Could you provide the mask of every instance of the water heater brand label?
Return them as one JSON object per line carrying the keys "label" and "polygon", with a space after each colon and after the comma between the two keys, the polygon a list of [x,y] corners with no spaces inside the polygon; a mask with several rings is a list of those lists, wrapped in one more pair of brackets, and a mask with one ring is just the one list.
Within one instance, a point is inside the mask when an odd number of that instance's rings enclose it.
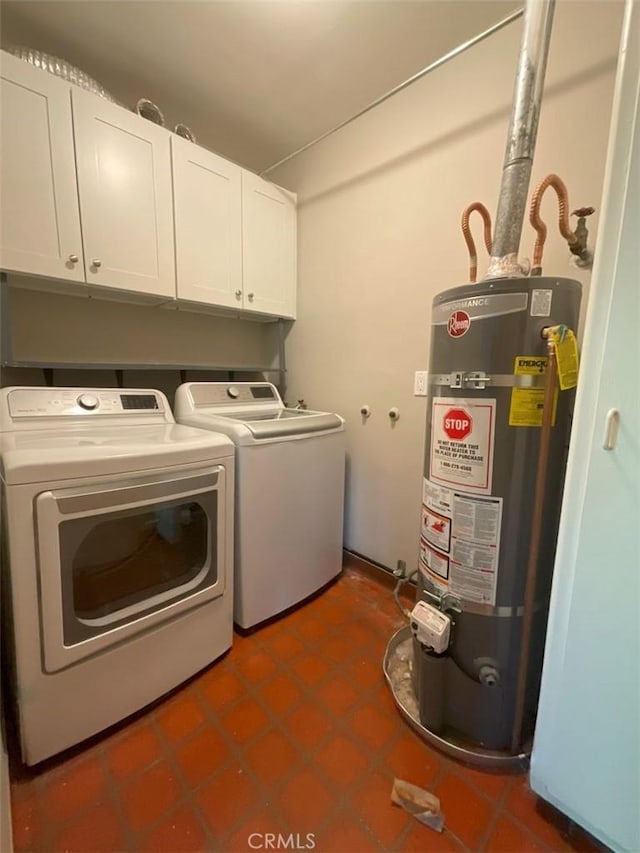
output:
{"label": "water heater brand label", "polygon": [[430,458],[430,480],[441,483],[448,488],[458,487],[468,491],[491,494],[496,405],[496,399],[470,399],[437,397],[433,399]]}
{"label": "water heater brand label", "polygon": [[514,293],[492,293],[478,295],[434,305],[432,313],[432,325],[447,325],[448,329],[452,318],[458,313],[467,315],[470,322],[522,311],[526,311],[528,303],[528,293]]}
{"label": "water heater brand label", "polygon": [[423,484],[422,527],[420,545],[420,568],[432,587],[441,593],[449,592],[465,600],[495,606],[496,597],[503,498],[484,497],[442,487],[425,478]]}
{"label": "water heater brand label", "polygon": [[448,320],[447,327],[448,334],[452,337],[456,338],[464,335],[469,330],[471,321],[469,316],[466,311],[460,310],[455,310],[450,316]]}

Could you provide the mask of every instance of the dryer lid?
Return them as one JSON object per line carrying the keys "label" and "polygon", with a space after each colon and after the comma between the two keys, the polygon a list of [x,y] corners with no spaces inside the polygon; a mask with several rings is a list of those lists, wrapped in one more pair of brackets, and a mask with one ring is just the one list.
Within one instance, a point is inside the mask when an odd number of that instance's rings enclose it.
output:
{"label": "dryer lid", "polygon": [[114,474],[135,473],[174,466],[213,461],[234,456],[234,445],[225,435],[174,424],[163,425],[108,428],[89,425],[68,429],[29,431],[0,433],[0,451],[2,455],[2,473],[6,484],[43,483],[61,480]]}

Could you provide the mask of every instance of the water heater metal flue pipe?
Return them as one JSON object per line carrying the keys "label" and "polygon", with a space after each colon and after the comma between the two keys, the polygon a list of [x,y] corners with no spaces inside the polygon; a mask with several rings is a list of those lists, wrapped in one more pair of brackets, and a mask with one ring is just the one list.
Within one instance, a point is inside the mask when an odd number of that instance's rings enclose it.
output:
{"label": "water heater metal flue pipe", "polygon": [[555,0],[527,0],[525,11],[523,33],[502,177],[497,209],[492,254],[486,278],[514,277],[523,274],[517,258],[526,206],[537,133],[540,108],[550,41]]}

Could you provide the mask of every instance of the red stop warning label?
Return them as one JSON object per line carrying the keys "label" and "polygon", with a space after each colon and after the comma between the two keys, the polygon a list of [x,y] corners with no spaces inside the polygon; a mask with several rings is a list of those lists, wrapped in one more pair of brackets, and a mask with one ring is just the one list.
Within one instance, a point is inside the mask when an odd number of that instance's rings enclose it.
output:
{"label": "red stop warning label", "polygon": [[451,439],[456,441],[460,441],[467,437],[471,432],[472,426],[472,419],[469,413],[461,408],[452,408],[445,412],[443,419],[443,429],[446,435]]}
{"label": "red stop warning label", "polygon": [[496,406],[496,399],[472,398],[434,397],[432,404],[429,480],[449,488],[491,494]]}

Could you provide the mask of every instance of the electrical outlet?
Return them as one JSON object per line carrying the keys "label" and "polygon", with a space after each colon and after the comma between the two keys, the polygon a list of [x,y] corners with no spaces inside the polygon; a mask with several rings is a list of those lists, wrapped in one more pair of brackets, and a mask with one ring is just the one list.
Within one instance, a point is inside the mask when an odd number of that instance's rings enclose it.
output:
{"label": "electrical outlet", "polygon": [[414,396],[427,396],[428,390],[427,391],[428,381],[428,371],[416,371],[414,377]]}

